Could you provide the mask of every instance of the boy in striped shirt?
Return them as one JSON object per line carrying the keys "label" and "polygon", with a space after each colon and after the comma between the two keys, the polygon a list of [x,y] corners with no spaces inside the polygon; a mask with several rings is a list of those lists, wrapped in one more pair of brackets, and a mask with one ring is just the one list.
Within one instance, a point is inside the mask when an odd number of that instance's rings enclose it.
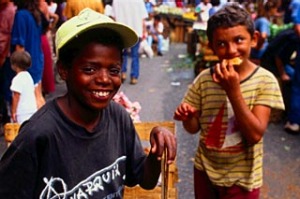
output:
{"label": "boy in striped shirt", "polygon": [[259,199],[260,188],[262,184],[263,135],[266,130],[272,108],[284,109],[284,105],[278,82],[272,73],[250,61],[249,57],[251,49],[257,44],[258,34],[254,28],[253,22],[249,13],[238,5],[233,3],[225,6],[211,17],[208,22],[207,33],[210,46],[221,61],[213,67],[205,70],[200,73],[189,88],[174,114],[174,119],[182,121],[183,125],[187,132],[193,134],[201,131],[199,143],[195,158],[194,173],[195,199],[232,198],[244,198]]}

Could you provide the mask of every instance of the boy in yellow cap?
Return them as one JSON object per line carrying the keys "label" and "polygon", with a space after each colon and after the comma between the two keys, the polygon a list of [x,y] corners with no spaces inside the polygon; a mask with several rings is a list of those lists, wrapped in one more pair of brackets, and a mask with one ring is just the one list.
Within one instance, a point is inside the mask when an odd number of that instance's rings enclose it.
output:
{"label": "boy in yellow cap", "polygon": [[130,186],[139,185],[147,190],[155,187],[160,173],[161,156],[166,149],[168,154],[167,160],[170,164],[176,157],[176,140],[170,131],[161,127],[153,128],[150,135],[151,151],[147,157],[144,152],[137,134],[129,115],[122,106],[111,100],[121,85],[122,50],[135,44],[138,39],[134,31],[122,24],[114,22],[111,18],[87,8],[66,22],[58,29],[56,37],[56,47],[58,58],[57,67],[61,78],[66,81],[67,90],[66,94],[48,102],[27,122],[23,124],[18,135],[3,156],[0,162],[0,198],[20,198],[24,199],[43,198],[122,198],[125,185]]}

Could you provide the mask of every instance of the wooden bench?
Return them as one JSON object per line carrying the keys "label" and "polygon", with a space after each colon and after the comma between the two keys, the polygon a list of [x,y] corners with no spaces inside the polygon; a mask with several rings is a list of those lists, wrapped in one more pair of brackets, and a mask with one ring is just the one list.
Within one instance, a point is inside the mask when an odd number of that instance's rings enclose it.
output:
{"label": "wooden bench", "polygon": [[[162,126],[169,129],[169,130],[175,134],[175,123],[171,121],[165,121],[163,122],[145,122],[135,123],[135,127],[138,134],[141,140],[146,152],[150,150],[150,142],[149,144],[150,133],[153,127],[158,126]],[[159,184],[152,190],[145,190],[143,189],[139,186],[131,187],[125,187],[124,196],[125,199],[164,199],[162,195],[163,191],[163,187]],[[168,185],[168,190],[166,190],[166,195],[168,199],[177,199],[177,193],[176,184],[178,180],[178,173],[176,165],[176,162],[170,165],[169,164],[168,175],[168,181],[167,179]],[[165,171],[163,165],[162,167],[162,175]]]}

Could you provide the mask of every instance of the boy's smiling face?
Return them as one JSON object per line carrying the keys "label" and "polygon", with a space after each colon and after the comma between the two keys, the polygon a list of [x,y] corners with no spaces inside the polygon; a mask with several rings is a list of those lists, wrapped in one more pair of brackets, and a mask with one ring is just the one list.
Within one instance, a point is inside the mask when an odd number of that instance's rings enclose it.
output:
{"label": "boy's smiling face", "polygon": [[81,52],[73,61],[72,67],[64,70],[64,78],[68,86],[69,100],[73,100],[73,105],[82,106],[97,111],[102,109],[106,107],[110,101],[117,92],[121,85],[121,79],[120,75],[121,71],[121,54],[120,49],[114,46],[108,46],[97,43],[89,43],[83,48]]}
{"label": "boy's smiling face", "polygon": [[249,32],[247,30],[245,26],[238,25],[233,27],[227,28],[217,28],[213,33],[213,39],[211,43],[210,42],[210,46],[213,50],[220,60],[227,59],[231,59],[237,57],[241,58],[244,61],[248,59],[250,55],[251,49],[253,47],[255,47],[256,43],[256,36],[255,34],[252,38]]}

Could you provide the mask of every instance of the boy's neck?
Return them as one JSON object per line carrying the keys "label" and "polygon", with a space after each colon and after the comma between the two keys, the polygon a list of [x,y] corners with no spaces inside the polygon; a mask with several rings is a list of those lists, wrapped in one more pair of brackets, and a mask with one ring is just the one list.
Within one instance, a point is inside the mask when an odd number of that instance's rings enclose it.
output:
{"label": "boy's neck", "polygon": [[16,74],[17,74],[21,72],[26,71],[26,70],[19,68],[18,68],[15,70]]}
{"label": "boy's neck", "polygon": [[241,82],[242,81],[247,78],[255,71],[258,66],[258,65],[255,64],[249,60],[247,60],[247,61],[242,64],[244,65],[240,65],[242,66],[236,68],[236,72],[239,73],[240,77]]}

